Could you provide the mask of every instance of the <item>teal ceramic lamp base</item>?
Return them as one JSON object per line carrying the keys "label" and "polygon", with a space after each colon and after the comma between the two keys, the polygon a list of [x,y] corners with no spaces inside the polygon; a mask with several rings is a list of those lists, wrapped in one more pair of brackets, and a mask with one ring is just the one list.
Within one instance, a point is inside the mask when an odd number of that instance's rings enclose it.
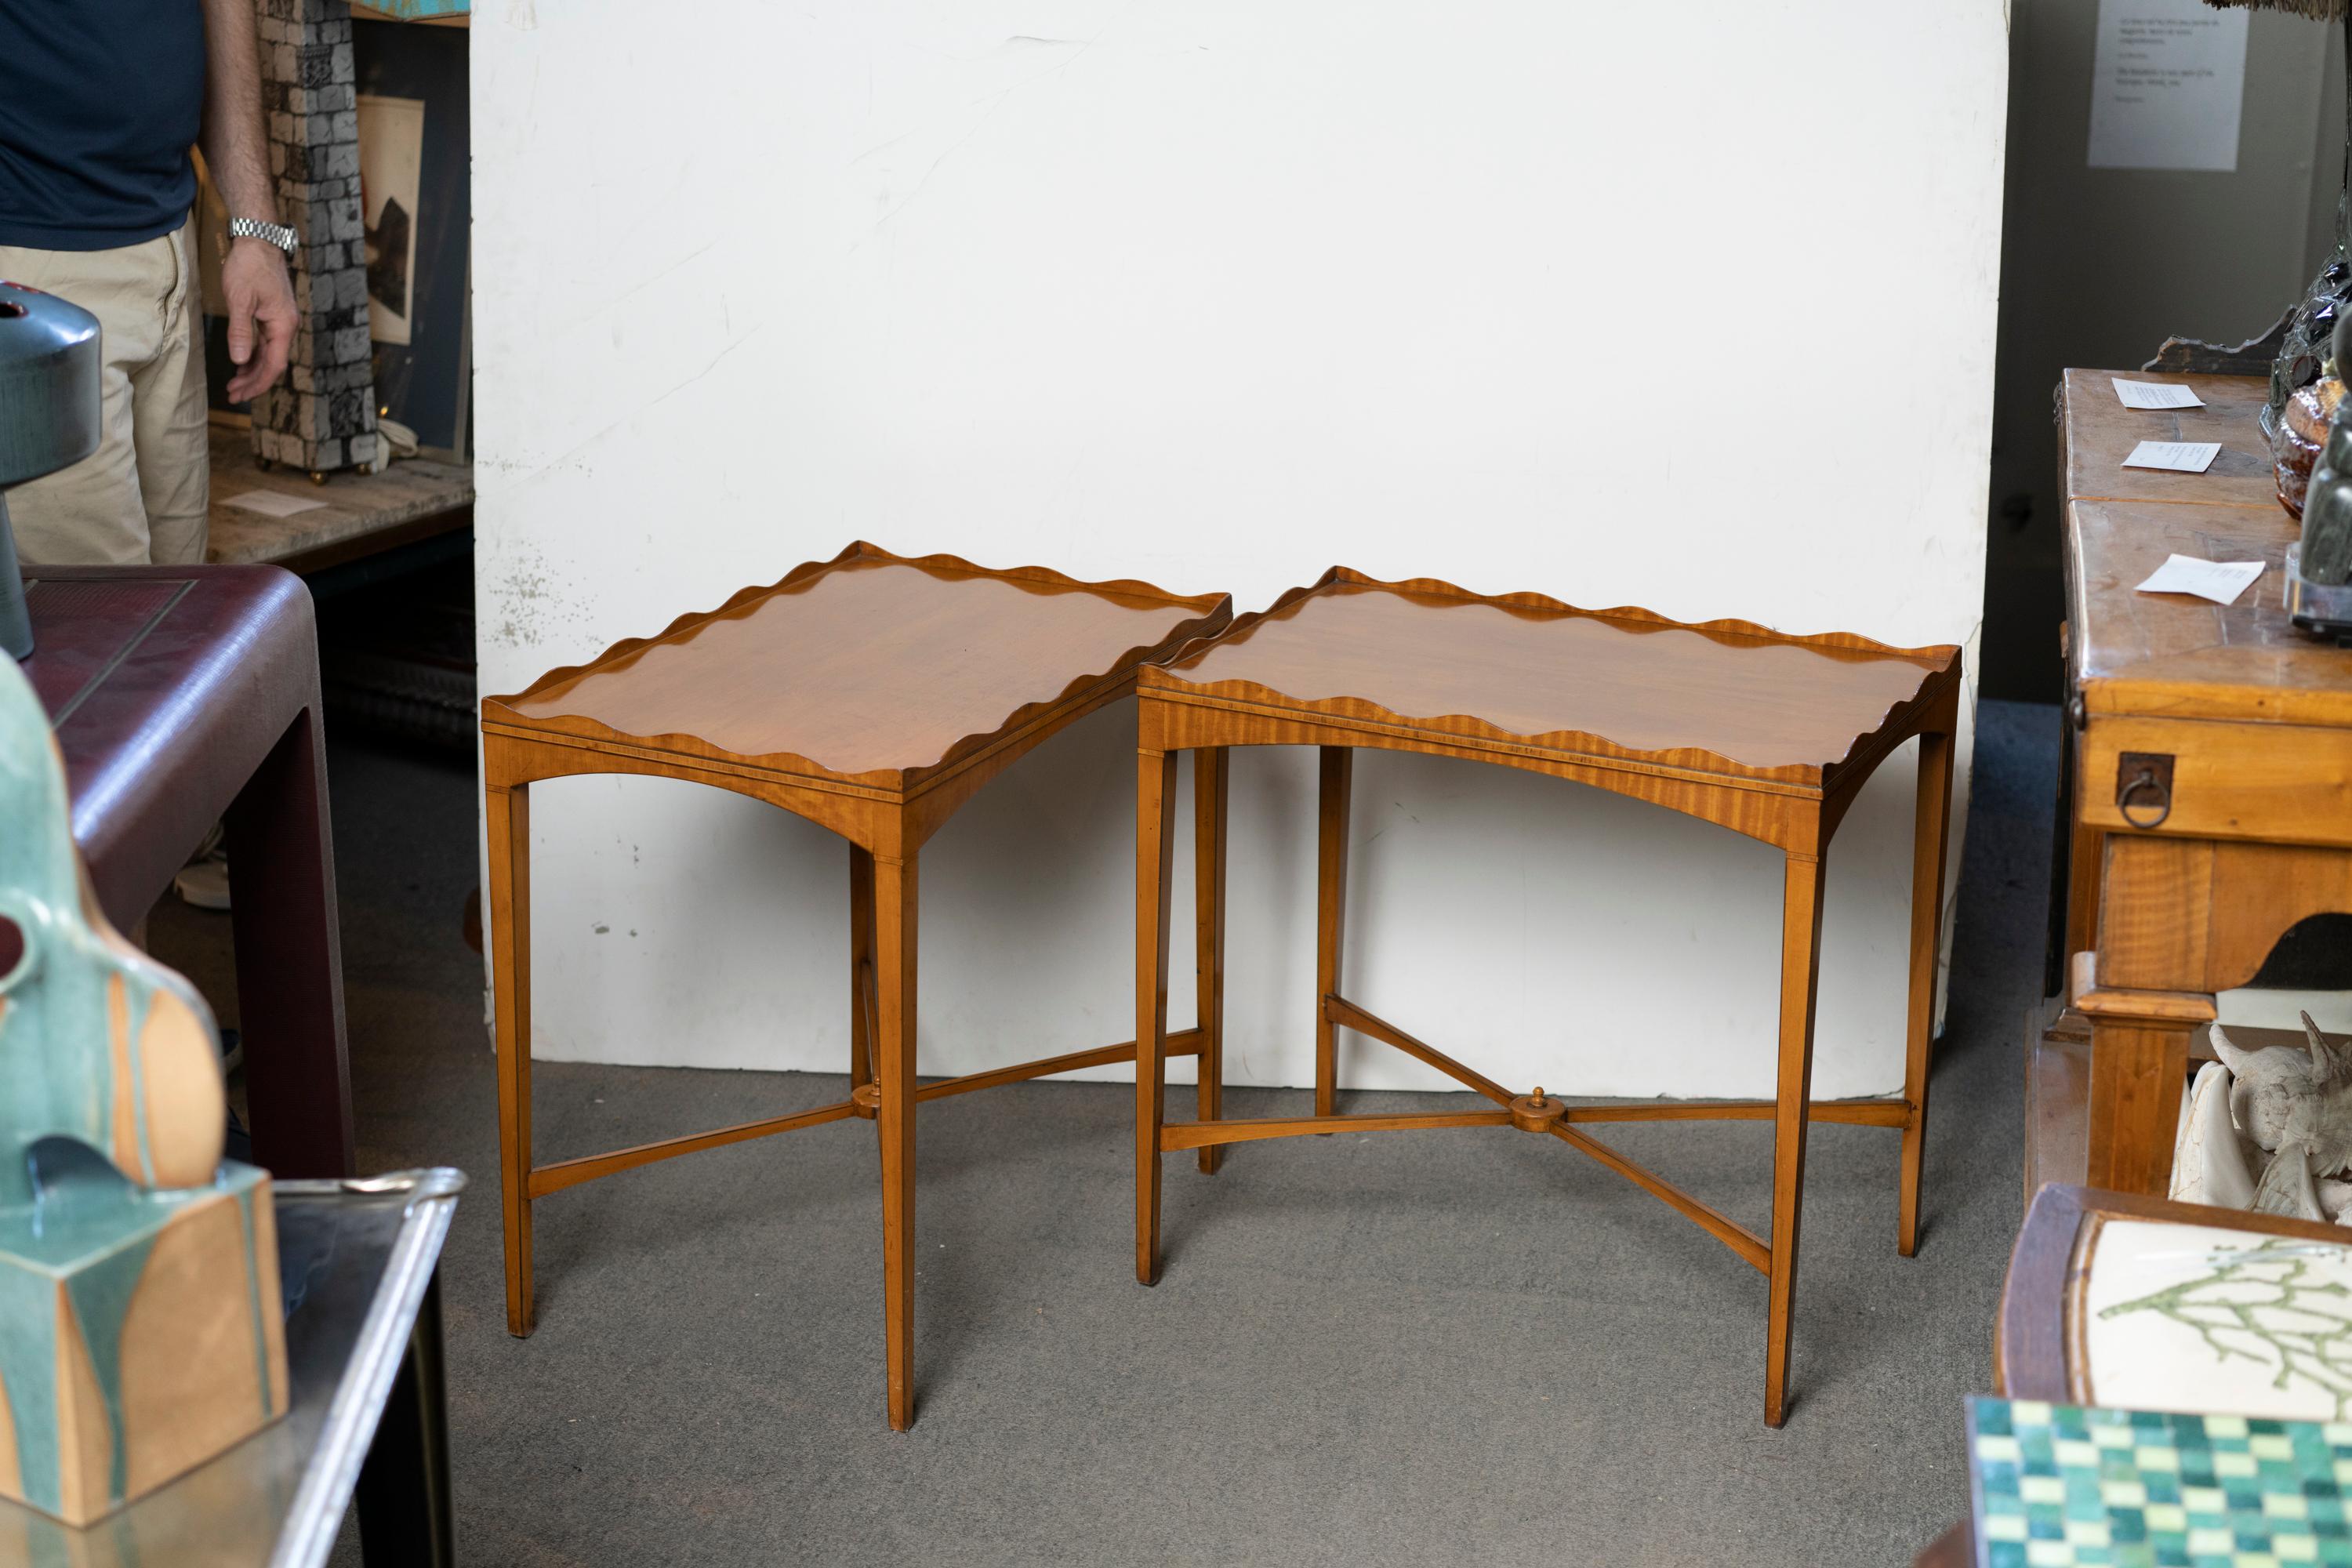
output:
{"label": "teal ceramic lamp base", "polygon": [[74,1525],[86,1524],[208,1459],[285,1413],[288,1391],[270,1183],[262,1171],[226,1163],[214,1184],[186,1189],[142,1189],[79,1144],[51,1142],[61,1169],[45,1173],[37,1203],[0,1210],[0,1493]]}
{"label": "teal ceramic lamp base", "polygon": [[[194,1468],[285,1412],[289,1393],[270,1181],[262,1172],[222,1160],[226,1112],[215,1026],[196,991],[111,931],[90,892],[70,835],[66,780],[43,706],[13,660],[0,658],[0,919],[15,936],[0,973],[0,1495],[80,1526]],[[9,1504],[0,1501],[0,1562],[14,1562],[5,1540]]]}

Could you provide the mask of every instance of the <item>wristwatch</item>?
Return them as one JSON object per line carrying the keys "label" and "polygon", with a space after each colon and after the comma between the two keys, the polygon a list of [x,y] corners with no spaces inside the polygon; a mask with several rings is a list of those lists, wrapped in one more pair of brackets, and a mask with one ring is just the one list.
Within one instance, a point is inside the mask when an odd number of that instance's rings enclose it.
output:
{"label": "wristwatch", "polygon": [[232,217],[227,224],[227,236],[232,240],[242,237],[255,237],[275,247],[290,258],[298,246],[298,237],[294,229],[288,226],[244,217]]}

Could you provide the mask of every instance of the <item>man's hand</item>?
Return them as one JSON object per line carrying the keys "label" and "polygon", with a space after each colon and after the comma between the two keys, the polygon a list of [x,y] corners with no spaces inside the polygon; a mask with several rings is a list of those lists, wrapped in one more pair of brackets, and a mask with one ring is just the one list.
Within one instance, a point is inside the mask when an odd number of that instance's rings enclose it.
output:
{"label": "man's hand", "polygon": [[222,266],[222,283],[227,309],[229,357],[238,368],[225,389],[231,402],[247,402],[277,382],[286,368],[295,325],[295,306],[285,257],[275,247],[254,237],[232,240]]}

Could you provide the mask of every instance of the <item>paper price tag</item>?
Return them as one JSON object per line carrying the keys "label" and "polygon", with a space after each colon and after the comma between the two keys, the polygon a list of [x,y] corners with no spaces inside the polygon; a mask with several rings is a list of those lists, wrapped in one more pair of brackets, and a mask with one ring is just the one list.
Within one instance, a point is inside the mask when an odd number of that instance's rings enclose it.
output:
{"label": "paper price tag", "polygon": [[2141,593],[2183,593],[2203,597],[2221,605],[2230,605],[2263,574],[2266,565],[2262,561],[2219,563],[2173,553],[2155,574],[2137,586]]}
{"label": "paper price tag", "polygon": [[2221,449],[2221,443],[2173,442],[2142,440],[2123,462],[2123,467],[2196,473],[2204,472],[2218,456]]}
{"label": "paper price tag", "polygon": [[2141,382],[2111,377],[2111,382],[2122,404],[2128,408],[2150,410],[2203,407],[2204,404],[2192,390],[2183,385]]}
{"label": "paper price tag", "polygon": [[327,503],[320,500],[289,496],[271,490],[255,490],[225,498],[223,504],[276,518],[285,518],[324,507]]}

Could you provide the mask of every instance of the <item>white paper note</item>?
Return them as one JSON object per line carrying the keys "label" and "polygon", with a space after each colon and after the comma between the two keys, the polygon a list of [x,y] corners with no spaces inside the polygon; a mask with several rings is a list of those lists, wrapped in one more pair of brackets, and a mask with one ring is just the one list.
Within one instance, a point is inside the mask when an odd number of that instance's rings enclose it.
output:
{"label": "white paper note", "polygon": [[2213,10],[2201,0],[2099,0],[2086,163],[2092,167],[2232,172],[2237,168],[2247,48],[2248,13],[2242,8]]}
{"label": "white paper note", "polygon": [[2123,467],[2196,473],[2204,472],[2219,455],[2221,443],[2175,442],[2142,440],[2123,462]]}
{"label": "white paper note", "polygon": [[2111,381],[2122,404],[2128,408],[2152,410],[2201,407],[2205,405],[2190,388],[2174,384],[2158,384],[2111,377]]}
{"label": "white paper note", "polygon": [[2219,563],[2172,553],[2158,571],[2137,587],[2139,593],[2183,593],[2203,597],[2221,605],[2230,605],[2263,574],[2266,565],[2261,561]]}
{"label": "white paper note", "polygon": [[269,490],[255,490],[226,498],[223,504],[274,517],[284,518],[323,507],[328,503],[319,499],[293,496]]}

